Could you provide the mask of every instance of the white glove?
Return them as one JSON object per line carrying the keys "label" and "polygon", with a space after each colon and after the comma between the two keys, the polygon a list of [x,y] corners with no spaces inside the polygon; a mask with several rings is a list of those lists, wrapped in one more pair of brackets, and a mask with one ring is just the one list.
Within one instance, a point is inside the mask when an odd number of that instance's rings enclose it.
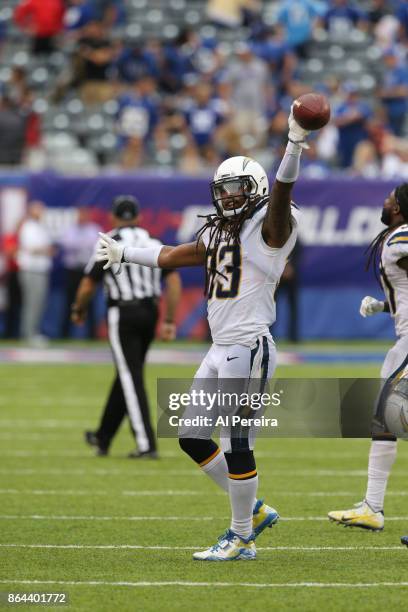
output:
{"label": "white glove", "polygon": [[362,301],[360,308],[360,315],[363,317],[371,316],[379,312],[384,312],[384,302],[376,299],[370,296],[365,296]]}
{"label": "white glove", "polygon": [[120,266],[122,259],[124,249],[124,245],[120,244],[108,235],[100,232],[99,234],[100,238],[98,248],[96,252],[96,261],[106,261],[106,263],[103,267],[103,270],[107,270],[114,264],[119,264],[119,269],[114,273],[118,274],[120,270]]}
{"label": "white glove", "polygon": [[288,138],[291,141],[297,144],[303,148],[308,150],[309,146],[304,139],[310,134],[310,131],[303,129],[296,121],[293,114],[293,103],[292,105],[290,114],[288,118],[289,131]]}

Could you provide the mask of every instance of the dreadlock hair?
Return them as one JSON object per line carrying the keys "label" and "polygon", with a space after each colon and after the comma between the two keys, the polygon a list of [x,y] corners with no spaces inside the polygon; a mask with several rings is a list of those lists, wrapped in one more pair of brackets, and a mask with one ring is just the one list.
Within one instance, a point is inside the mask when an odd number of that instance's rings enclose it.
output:
{"label": "dreadlock hair", "polygon": [[240,244],[240,234],[243,224],[253,211],[255,206],[259,203],[260,198],[256,198],[252,204],[248,205],[242,213],[233,217],[225,217],[217,213],[206,215],[199,215],[199,217],[205,218],[206,222],[198,231],[196,235],[197,245],[197,249],[200,239],[206,230],[210,229],[208,245],[206,248],[206,260],[210,262],[205,267],[205,282],[204,295],[209,296],[215,277],[217,274],[226,279],[225,275],[217,270],[217,251],[221,242],[226,241],[228,245],[232,244],[235,245]]}
{"label": "dreadlock hair", "polygon": [[400,208],[401,215],[403,216],[403,221],[400,221],[391,226],[387,227],[376,236],[366,249],[365,254],[368,254],[365,269],[367,270],[371,267],[373,268],[376,279],[380,284],[380,280],[378,274],[378,269],[380,262],[382,248],[385,238],[388,234],[399,226],[402,225],[408,221],[408,183],[402,183],[396,187],[394,193],[396,201]]}

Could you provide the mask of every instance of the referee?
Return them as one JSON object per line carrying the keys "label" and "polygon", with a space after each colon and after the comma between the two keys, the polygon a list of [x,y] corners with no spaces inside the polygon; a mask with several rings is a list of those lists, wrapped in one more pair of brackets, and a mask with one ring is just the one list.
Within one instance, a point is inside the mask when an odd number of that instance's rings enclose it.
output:
{"label": "referee", "polygon": [[[98,456],[107,455],[111,443],[126,413],[138,448],[129,454],[130,458],[157,457],[156,442],[150,420],[149,407],[143,379],[143,369],[147,351],[154,337],[158,316],[158,304],[161,293],[161,280],[163,270],[124,264],[119,274],[115,275],[111,270],[103,270],[103,263],[98,262],[92,257],[86,267],[72,307],[72,321],[80,325],[86,320],[87,308],[95,292],[99,282],[103,281],[108,303],[107,317],[109,339],[116,369],[116,375],[109,394],[98,430],[85,432],[86,442],[97,449]],[[109,235],[129,246],[146,247],[161,243],[149,236],[147,231],[138,227],[139,204],[135,198],[129,195],[122,195],[114,198],[112,212],[115,228]],[[161,334],[162,340],[174,340],[176,333],[174,319],[181,292],[180,274],[168,270],[165,276],[166,290],[166,312]]]}

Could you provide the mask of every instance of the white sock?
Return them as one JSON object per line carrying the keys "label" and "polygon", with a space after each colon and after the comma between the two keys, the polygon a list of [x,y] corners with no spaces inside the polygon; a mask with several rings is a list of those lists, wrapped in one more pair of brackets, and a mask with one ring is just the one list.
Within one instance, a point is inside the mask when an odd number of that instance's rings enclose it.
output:
{"label": "white sock", "polygon": [[228,468],[226,460],[223,452],[219,448],[216,454],[200,464],[201,469],[220,487],[226,492],[229,493],[229,487]]}
{"label": "white sock", "polygon": [[231,528],[233,532],[246,539],[250,537],[252,533],[252,524],[253,508],[256,497],[258,482],[258,476],[245,480],[238,480],[229,478],[229,494],[232,513]]}
{"label": "white sock", "polygon": [[[228,466],[223,452],[220,449],[215,456],[209,460],[208,459],[200,464],[201,469],[205,473],[222,489],[229,494],[229,484],[230,480],[228,476]],[[255,498],[253,506],[254,507],[258,500]]]}
{"label": "white sock", "polygon": [[396,441],[391,441],[373,440],[370,449],[368,469],[368,481],[365,499],[374,512],[382,511],[384,506],[384,499],[389,475],[397,454],[397,445]]}

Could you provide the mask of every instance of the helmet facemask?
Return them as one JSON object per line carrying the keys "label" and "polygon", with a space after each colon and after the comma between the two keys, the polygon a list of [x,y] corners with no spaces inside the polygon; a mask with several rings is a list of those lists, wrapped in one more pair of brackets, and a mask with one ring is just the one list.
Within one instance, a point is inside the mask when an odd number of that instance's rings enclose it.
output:
{"label": "helmet facemask", "polygon": [[219,215],[225,217],[232,217],[240,215],[257,197],[258,186],[253,176],[249,175],[221,178],[212,182],[211,187],[212,201]]}

